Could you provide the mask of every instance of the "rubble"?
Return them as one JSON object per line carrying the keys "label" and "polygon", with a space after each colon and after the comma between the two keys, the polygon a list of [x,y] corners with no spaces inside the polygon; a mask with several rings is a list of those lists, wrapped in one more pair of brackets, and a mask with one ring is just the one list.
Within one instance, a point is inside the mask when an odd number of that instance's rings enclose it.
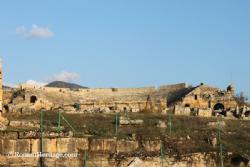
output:
{"label": "rubble", "polygon": [[219,121],[215,122],[210,122],[206,125],[212,128],[218,128],[220,126],[221,127],[225,127],[226,125],[225,121]]}
{"label": "rubble", "polygon": [[165,122],[161,120],[159,120],[156,126],[159,128],[163,128],[163,129],[167,128],[167,126],[166,122]]}
{"label": "rubble", "polygon": [[143,165],[143,161],[139,158],[137,157],[131,161],[127,166],[128,167],[142,167]]}
{"label": "rubble", "polygon": [[128,118],[130,117],[126,117],[122,116],[119,118],[119,124],[122,125],[139,125],[143,124],[143,120],[137,119],[133,119],[135,120]]}
{"label": "rubble", "polygon": [[36,128],[40,128],[40,122],[38,121],[23,121],[25,120],[20,121],[16,120],[17,121],[10,121],[9,126],[14,127],[25,127]]}

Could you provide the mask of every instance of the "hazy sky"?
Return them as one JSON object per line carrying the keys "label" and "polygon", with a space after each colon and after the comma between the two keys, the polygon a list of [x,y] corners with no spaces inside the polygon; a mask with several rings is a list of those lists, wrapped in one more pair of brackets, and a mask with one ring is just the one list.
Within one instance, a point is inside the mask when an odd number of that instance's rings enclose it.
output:
{"label": "hazy sky", "polygon": [[46,0],[37,1],[31,0],[9,0],[0,2],[0,56],[3,60],[4,82],[11,85],[32,80],[39,82],[48,82],[54,79],[71,81],[90,87],[128,87],[155,86],[172,83],[185,82],[196,85],[202,82],[222,88],[226,87],[230,82],[231,74],[238,92],[243,91],[250,96],[250,5],[250,0],[211,0],[207,1],[177,0],[98,0],[62,0],[58,1]]}

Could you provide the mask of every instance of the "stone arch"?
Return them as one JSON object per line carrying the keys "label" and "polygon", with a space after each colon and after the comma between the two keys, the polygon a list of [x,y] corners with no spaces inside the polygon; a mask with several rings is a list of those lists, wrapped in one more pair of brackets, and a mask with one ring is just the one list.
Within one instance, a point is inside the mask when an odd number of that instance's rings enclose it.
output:
{"label": "stone arch", "polygon": [[250,117],[250,110],[248,111],[246,111],[245,114],[246,117]]}
{"label": "stone arch", "polygon": [[240,165],[244,164],[244,166],[248,166],[246,165],[249,164],[249,159],[246,158],[241,156],[242,155],[235,155],[235,156],[231,158],[231,165],[234,166],[242,166]]}
{"label": "stone arch", "polygon": [[34,104],[35,102],[36,104],[37,98],[37,97],[33,95],[30,97],[30,103]]}
{"label": "stone arch", "polygon": [[213,108],[215,110],[221,110],[221,111],[225,109],[224,105],[221,103],[216,103]]}

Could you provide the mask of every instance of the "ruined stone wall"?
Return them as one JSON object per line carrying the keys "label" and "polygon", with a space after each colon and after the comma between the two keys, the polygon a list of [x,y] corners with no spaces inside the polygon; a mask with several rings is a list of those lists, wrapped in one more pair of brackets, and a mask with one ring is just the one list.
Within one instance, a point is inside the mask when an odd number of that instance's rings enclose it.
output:
{"label": "ruined stone wall", "polygon": [[[65,88],[54,88],[40,87],[36,88],[25,86],[24,85],[21,93],[13,99],[13,103],[9,104],[9,108],[16,111],[26,111],[27,109],[34,110],[39,110],[43,108],[50,110],[61,108],[67,111],[76,111],[76,103],[79,108],[77,111],[90,112],[96,111],[101,112],[108,112],[111,110],[114,112],[125,111],[140,112],[138,111],[157,112],[165,112],[167,109],[168,102],[174,100],[174,106],[180,105],[178,108],[183,111],[176,111],[176,113],[188,112],[183,115],[190,115],[190,111],[186,107],[193,109],[199,109],[202,116],[211,116],[210,110],[218,103],[222,103],[226,109],[235,108],[237,105],[231,93],[227,92],[222,92],[218,89],[204,85],[199,86],[196,88],[191,88],[185,83],[180,84],[160,86],[159,88],[152,87],[138,88],[108,88],[82,89],[72,90]],[[30,102],[33,95],[37,98],[34,104]],[[176,103],[179,96],[183,97],[179,103]],[[221,97],[220,93],[225,93]]]}
{"label": "ruined stone wall", "polygon": [[[50,109],[63,108],[70,111],[74,111],[76,109],[74,107],[77,103],[80,107],[80,111],[101,110],[105,109],[106,110],[128,111],[137,112],[147,109],[153,112],[160,112],[167,108],[167,94],[174,86],[171,87],[171,89],[156,89],[155,87],[135,88],[106,88],[82,89],[72,90],[65,88],[58,88],[36,87],[29,86],[25,84],[21,86],[21,93],[17,93],[20,94],[12,100],[12,104],[8,104],[11,108],[15,108],[15,111],[18,111],[29,108],[32,110],[38,110],[44,108],[50,110]],[[36,100],[35,103],[31,104],[31,98],[35,96]]]}
{"label": "ruined stone wall", "polygon": [[[44,158],[43,161],[45,166],[83,166],[84,161],[85,151],[88,155],[87,165],[91,167],[97,166],[102,167],[122,167],[136,165],[136,166],[153,167],[162,166],[162,161],[160,157],[161,141],[159,140],[145,140],[140,142],[136,140],[110,139],[74,138],[45,138],[43,141],[43,152],[60,154],[61,153],[77,153],[78,157],[58,158]],[[37,157],[30,158],[10,156],[16,153],[35,153],[40,152],[40,139],[14,139],[12,135],[12,138],[4,138],[0,139],[0,165],[4,165],[13,166],[22,164],[28,166],[39,166],[40,159]],[[177,160],[174,156],[170,156],[166,155],[167,161],[164,161],[165,165],[189,167],[202,167],[209,166],[213,167],[216,166],[216,162],[212,156],[199,153],[189,155],[185,155]],[[139,150],[144,150],[144,153],[136,154]],[[141,160],[138,156],[143,156]],[[159,155],[154,153],[159,152]],[[123,158],[119,158],[120,155]]]}
{"label": "ruined stone wall", "polygon": [[199,97],[199,95],[196,100],[195,97],[192,95],[189,96],[185,97],[183,100],[183,104],[187,106],[187,107],[189,106],[191,108],[202,108],[204,109],[209,108],[209,101]]}
{"label": "ruined stone wall", "polygon": [[[64,153],[71,154],[71,157],[66,157],[62,158],[52,157],[43,158],[44,166],[53,166],[57,167],[62,166],[83,166],[86,161],[87,166],[92,167],[149,167],[170,166],[193,167],[215,167],[219,165],[218,156],[216,152],[212,153],[199,153],[181,154],[177,155],[166,152],[164,159],[161,159],[161,140],[157,139],[149,140],[130,140],[111,138],[101,139],[103,138],[43,138],[43,153],[56,153],[57,156]],[[40,152],[40,139],[36,138],[17,138],[17,134],[12,132],[8,134],[1,135],[0,142],[0,166],[10,166],[8,167],[20,166],[35,167],[40,165],[40,157],[19,157],[23,154],[35,154]],[[225,166],[231,166],[232,160],[235,157],[230,154],[224,153],[228,155],[224,159]],[[248,161],[246,165],[244,166],[249,166],[250,162]],[[87,161],[84,160],[87,156]],[[242,163],[246,161],[242,161]]]}
{"label": "ruined stone wall", "polygon": [[[105,110],[128,111],[136,112],[144,110],[149,105],[147,104],[152,103],[151,109],[158,112],[166,108],[166,100],[163,95],[159,95],[159,91],[153,87],[139,88],[115,88],[93,89],[83,89],[75,90],[55,88],[38,87],[22,86],[20,90],[16,90],[18,95],[11,100],[11,104],[6,102],[9,107],[11,111],[15,111],[19,112],[29,110],[39,110],[42,108],[49,110],[53,109],[62,108],[69,111],[75,111],[75,104],[79,104],[80,111]],[[34,103],[30,102],[32,97],[36,99]],[[147,98],[152,95],[149,102]]]}
{"label": "ruined stone wall", "polygon": [[234,107],[235,108],[237,104],[235,100],[233,95],[229,92],[223,91],[218,90],[220,89],[210,87],[203,85],[194,90],[184,97],[183,102],[183,104],[187,104],[190,105],[191,108],[200,108],[202,109],[213,108],[215,104],[220,103],[221,103],[224,105],[225,109]]}
{"label": "ruined stone wall", "polygon": [[[216,88],[211,87],[204,85],[200,85],[181,99],[178,103],[175,104],[175,113],[178,115],[189,115],[196,114],[200,116],[207,117],[213,116],[212,115],[213,110],[215,110],[215,106],[219,104],[221,105],[223,110],[231,110],[236,108],[237,107],[237,103],[234,98],[234,96],[231,92],[223,91],[220,90]],[[194,111],[193,113],[191,112]]]}
{"label": "ruined stone wall", "polygon": [[[94,93],[103,93],[120,92],[126,93],[141,92],[151,92],[156,90],[156,88],[154,87],[143,87],[139,88],[87,88],[77,89],[76,91],[80,93],[87,93],[85,92]],[[58,92],[58,91],[66,93],[72,91],[74,91],[69,88],[63,88],[47,87],[32,85],[27,84],[24,84],[20,85],[21,89],[36,89],[45,90],[52,93],[53,92]],[[179,88],[179,83],[178,86]]]}
{"label": "ruined stone wall", "polygon": [[206,99],[201,97],[200,94],[195,94],[197,95],[190,95],[186,96],[183,100],[183,105],[186,105],[190,107],[191,108],[195,108],[206,109],[213,108],[218,103],[220,103],[224,105],[225,109],[236,108],[237,104],[237,103],[233,98],[233,97],[229,95],[225,95],[229,98],[219,97],[214,97],[216,98],[209,100],[211,99]]}
{"label": "ruined stone wall", "polygon": [[172,92],[182,89],[186,88],[189,86],[185,83],[178,83],[180,84],[167,85],[163,85],[158,88],[161,90],[167,90],[168,92]]}

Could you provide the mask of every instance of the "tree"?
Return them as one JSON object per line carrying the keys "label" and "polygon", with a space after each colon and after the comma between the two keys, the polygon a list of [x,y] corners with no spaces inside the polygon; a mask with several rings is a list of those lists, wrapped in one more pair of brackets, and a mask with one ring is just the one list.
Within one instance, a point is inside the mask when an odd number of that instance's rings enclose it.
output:
{"label": "tree", "polygon": [[235,98],[239,105],[240,106],[244,106],[248,100],[248,97],[243,94],[245,93],[241,92],[238,94],[237,94]]}

